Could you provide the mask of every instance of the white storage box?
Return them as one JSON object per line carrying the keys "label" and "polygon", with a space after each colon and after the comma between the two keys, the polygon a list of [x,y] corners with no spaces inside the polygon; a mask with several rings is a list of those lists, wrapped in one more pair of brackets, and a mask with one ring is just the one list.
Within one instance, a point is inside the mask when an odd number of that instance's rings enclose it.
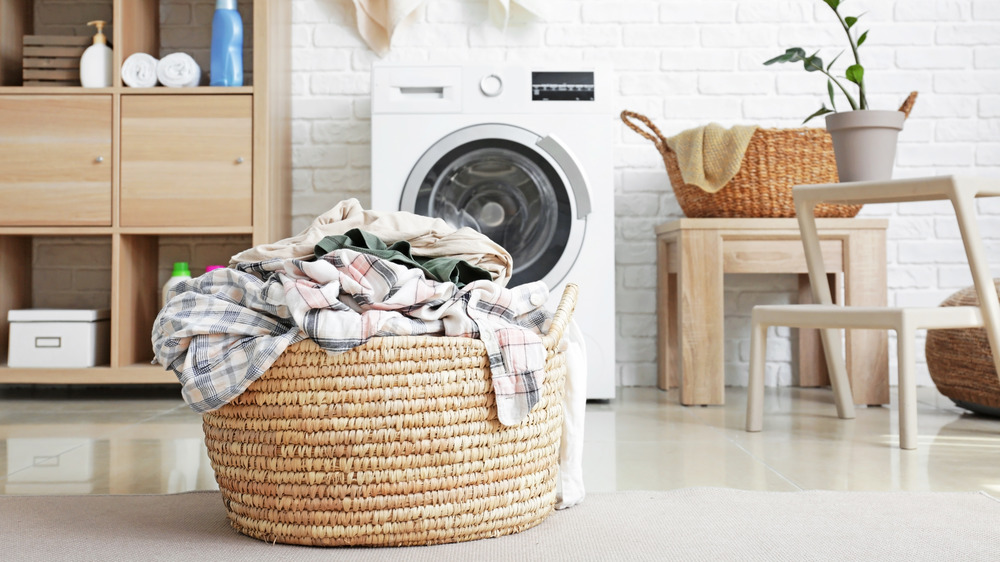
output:
{"label": "white storage box", "polygon": [[110,331],[109,310],[35,309],[9,310],[10,335],[8,367],[33,367],[66,368],[91,367],[108,363],[110,358]]}

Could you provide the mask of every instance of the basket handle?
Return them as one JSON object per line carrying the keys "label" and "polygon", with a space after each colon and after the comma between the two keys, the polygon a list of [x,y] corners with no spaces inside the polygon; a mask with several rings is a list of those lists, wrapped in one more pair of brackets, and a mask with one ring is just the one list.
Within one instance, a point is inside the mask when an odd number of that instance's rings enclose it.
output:
{"label": "basket handle", "polygon": [[577,285],[569,282],[565,287],[559,304],[557,308],[549,329],[548,333],[542,337],[542,342],[547,350],[551,351],[555,349],[562,339],[562,335],[569,322],[576,305],[579,290]]}
{"label": "basket handle", "polygon": [[[652,122],[649,118],[636,112],[623,110],[620,115],[623,122],[630,128],[645,138],[653,142],[661,151],[664,149],[669,150],[665,138],[657,127]],[[638,120],[649,129],[652,131],[652,134],[645,130],[633,120]]]}
{"label": "basket handle", "polygon": [[900,107],[899,111],[903,112],[906,118],[908,118],[912,110],[914,104],[918,96],[918,92],[912,91],[908,96]]}

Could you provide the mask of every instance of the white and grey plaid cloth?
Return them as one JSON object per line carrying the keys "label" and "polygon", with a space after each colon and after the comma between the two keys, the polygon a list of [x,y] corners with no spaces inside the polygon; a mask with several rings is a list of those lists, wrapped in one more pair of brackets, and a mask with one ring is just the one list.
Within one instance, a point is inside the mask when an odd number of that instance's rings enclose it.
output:
{"label": "white and grey plaid cloth", "polygon": [[500,423],[516,425],[539,401],[546,353],[539,336],[547,330],[552,316],[542,307],[548,299],[548,288],[541,281],[506,289],[490,281],[476,281],[458,290],[454,284],[427,279],[423,272],[351,250],[336,250],[317,260],[279,259],[237,265],[234,269],[219,269],[177,285],[154,323],[152,335],[155,361],[177,373],[185,400],[197,412],[213,411],[237,396],[265,372],[289,345],[309,337],[330,353],[343,353],[377,336],[410,335],[441,335],[480,338],[488,352]]}

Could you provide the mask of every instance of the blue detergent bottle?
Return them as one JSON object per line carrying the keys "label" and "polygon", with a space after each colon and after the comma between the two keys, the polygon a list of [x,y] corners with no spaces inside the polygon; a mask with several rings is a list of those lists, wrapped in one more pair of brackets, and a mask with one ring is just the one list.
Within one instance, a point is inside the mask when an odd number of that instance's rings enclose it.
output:
{"label": "blue detergent bottle", "polygon": [[237,8],[237,0],[217,0],[213,20],[211,51],[210,86],[243,86],[243,26],[241,17]]}

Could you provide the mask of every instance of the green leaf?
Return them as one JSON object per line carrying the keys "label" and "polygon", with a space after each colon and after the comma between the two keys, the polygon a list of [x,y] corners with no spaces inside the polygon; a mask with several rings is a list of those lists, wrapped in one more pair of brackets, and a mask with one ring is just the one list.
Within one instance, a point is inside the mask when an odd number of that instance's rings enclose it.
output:
{"label": "green leaf", "polygon": [[843,53],[845,51],[841,51],[827,66],[826,68],[827,72],[829,72],[833,65],[839,58]]}
{"label": "green leaf", "polygon": [[765,65],[769,65],[776,63],[796,62],[805,58],[805,52],[802,48],[796,47],[786,49],[786,52],[763,63]]}
{"label": "green leaf", "polygon": [[832,107],[835,112],[836,109],[836,104],[835,99],[834,88],[832,80],[828,79],[828,92]]}
{"label": "green leaf", "polygon": [[840,0],[824,0],[824,2],[828,5],[835,11],[836,11],[840,4]]}
{"label": "green leaf", "polygon": [[803,124],[807,123],[807,122],[816,117],[830,113],[833,113],[833,111],[825,107],[825,105],[818,110],[803,121]]}
{"label": "green leaf", "polygon": [[857,17],[847,16],[849,17],[845,17],[845,22],[849,30],[858,20],[858,17]]}
{"label": "green leaf", "polygon": [[857,46],[860,47],[865,41],[867,37],[869,31],[865,31],[859,38],[857,42]]}
{"label": "green leaf", "polygon": [[823,69],[823,63],[821,59],[817,56],[818,52],[810,56],[803,59],[805,71],[809,72],[822,71]]}
{"label": "green leaf", "polygon": [[863,79],[864,74],[864,70],[862,66],[858,64],[854,64],[847,68],[845,74],[847,79],[852,82],[860,85]]}

